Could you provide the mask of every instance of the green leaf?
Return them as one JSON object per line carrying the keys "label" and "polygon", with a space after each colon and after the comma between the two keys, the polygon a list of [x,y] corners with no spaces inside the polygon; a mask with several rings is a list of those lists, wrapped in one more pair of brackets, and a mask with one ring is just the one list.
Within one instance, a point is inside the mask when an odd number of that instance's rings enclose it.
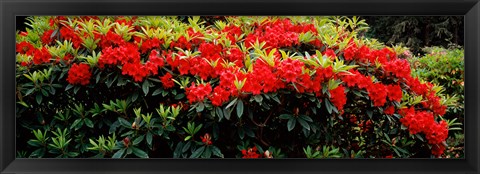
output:
{"label": "green leaf", "polygon": [[287,127],[288,131],[294,130],[292,129],[295,127],[296,123],[296,119],[294,118],[290,119],[289,120],[287,123]]}
{"label": "green leaf", "polygon": [[237,102],[238,98],[233,99],[228,105],[227,105],[225,109],[227,109],[231,107],[232,106]]}
{"label": "green leaf", "polygon": [[113,158],[121,158],[125,152],[125,148],[123,148],[121,149],[115,153],[112,157]]}
{"label": "green leaf", "polygon": [[181,94],[177,94],[175,97],[176,100],[179,100],[185,97],[185,94],[183,93],[179,93]]}
{"label": "green leaf", "polygon": [[133,141],[133,145],[136,145],[142,142],[145,136],[143,135],[137,138]]}
{"label": "green leaf", "polygon": [[182,149],[182,153],[184,153],[188,150],[189,150],[192,143],[191,142],[190,140],[189,142],[188,142],[184,145]]}
{"label": "green leaf", "polygon": [[74,129],[75,127],[75,130],[78,130],[80,126],[77,126],[83,121],[80,119],[76,119],[72,124],[70,127],[70,129]]}
{"label": "green leaf", "polygon": [[238,100],[236,109],[238,118],[242,118],[241,117],[243,114],[244,109],[244,105],[242,100]]}
{"label": "green leaf", "polygon": [[297,120],[303,128],[308,129],[306,130],[310,130],[310,126],[305,120],[301,119],[297,119]]}
{"label": "green leaf", "polygon": [[223,112],[221,107],[216,107],[215,111],[217,116],[219,117],[219,121],[224,117]]}
{"label": "green leaf", "polygon": [[65,89],[65,91],[67,91],[73,87],[73,85],[69,84],[68,84]]}
{"label": "green leaf", "polygon": [[94,126],[93,122],[89,119],[87,118],[85,118],[84,121],[85,125],[91,128],[95,127]]}
{"label": "green leaf", "polygon": [[26,96],[32,93],[35,89],[36,88],[32,88],[28,90],[27,90],[25,94],[25,96]]}
{"label": "green leaf", "polygon": [[132,125],[133,124],[123,118],[119,117],[118,116],[118,121],[119,121],[121,125],[127,128],[131,128]]}
{"label": "green leaf", "polygon": [[37,104],[39,104],[40,105],[42,101],[42,95],[38,93],[37,92],[36,98]]}
{"label": "green leaf", "polygon": [[152,145],[152,142],[153,136],[151,132],[147,132],[146,136],[146,140],[148,145]]}
{"label": "green leaf", "polygon": [[328,99],[326,99],[325,102],[326,107],[329,114],[332,114],[333,108],[334,107]]}
{"label": "green leaf", "polygon": [[231,116],[232,109],[229,109],[225,108],[223,112],[226,119],[229,120],[230,120],[230,116]]}
{"label": "green leaf", "polygon": [[156,89],[152,94],[152,96],[155,96],[161,93],[162,91],[162,89],[158,88],[160,89]]}
{"label": "green leaf", "polygon": [[294,115],[288,114],[282,114],[278,117],[281,119],[291,119],[293,116]]}
{"label": "green leaf", "polygon": [[194,151],[190,157],[191,158],[196,158],[200,157],[203,152],[204,152],[205,148],[205,146],[203,146],[199,148]]}
{"label": "green leaf", "polygon": [[142,85],[142,89],[146,97],[148,93],[149,92],[149,88],[150,84],[148,81],[149,80],[145,80]]}
{"label": "green leaf", "polygon": [[138,97],[139,94],[138,91],[135,91],[132,96],[132,102],[136,101]]}
{"label": "green leaf", "polygon": [[145,158],[149,158],[147,153],[144,151],[140,149],[135,147],[131,147],[132,150],[134,155],[138,156],[136,157]]}
{"label": "green leaf", "polygon": [[304,115],[300,115],[299,118],[304,120],[308,122],[313,122],[313,120],[308,116]]}
{"label": "green leaf", "polygon": [[213,155],[218,156],[216,157],[224,158],[224,156],[221,152],[221,151],[218,147],[214,146],[210,146],[213,147],[211,149],[213,153]]}

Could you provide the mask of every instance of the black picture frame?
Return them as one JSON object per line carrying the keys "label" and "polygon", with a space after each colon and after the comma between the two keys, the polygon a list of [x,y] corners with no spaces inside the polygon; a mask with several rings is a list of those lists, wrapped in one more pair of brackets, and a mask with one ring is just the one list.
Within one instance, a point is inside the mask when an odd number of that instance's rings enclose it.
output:
{"label": "black picture frame", "polygon": [[[216,0],[197,1],[193,0],[82,0],[0,0],[1,27],[0,63],[0,173],[123,173],[303,173],[453,173],[479,173],[480,162],[479,157],[480,139],[479,128],[479,95],[478,91],[480,47],[480,5],[479,0],[315,0],[232,0],[228,1]],[[465,159],[326,159],[318,160],[296,159],[281,159],[275,160],[261,159],[255,160],[233,159],[15,159],[15,153],[15,21],[15,17],[23,15],[204,15],[465,15],[465,21],[465,133]]]}

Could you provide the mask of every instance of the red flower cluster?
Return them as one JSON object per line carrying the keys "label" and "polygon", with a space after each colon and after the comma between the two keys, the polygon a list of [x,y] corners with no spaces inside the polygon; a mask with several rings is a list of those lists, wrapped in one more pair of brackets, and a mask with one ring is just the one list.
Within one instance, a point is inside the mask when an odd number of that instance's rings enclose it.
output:
{"label": "red flower cluster", "polygon": [[336,58],[337,58],[335,51],[331,49],[326,49],[324,53],[322,54],[328,57],[333,60]]}
{"label": "red flower cluster", "polygon": [[99,59],[98,63],[100,68],[102,68],[106,65],[122,65],[128,63],[140,63],[140,54],[136,45],[132,44],[126,44],[121,46],[113,48],[114,47],[108,47],[102,50],[102,54]]}
{"label": "red flower cluster", "polygon": [[35,47],[30,43],[26,41],[22,41],[22,42],[16,44],[16,52],[21,54],[32,55],[33,55],[34,51],[35,51]]}
{"label": "red flower cluster", "polygon": [[117,46],[121,46],[126,44],[126,43],[121,36],[111,31],[109,31],[105,34],[107,35],[95,34],[95,39],[97,40],[98,38],[99,42],[98,45],[100,48],[104,48]]}
{"label": "red flower cluster", "polygon": [[348,73],[342,74],[341,78],[343,82],[345,82],[348,87],[357,87],[360,89],[366,89],[370,86],[373,85],[372,79],[363,75],[357,71],[355,70],[350,70],[349,72],[352,74],[346,74]]}
{"label": "red flower cluster", "polygon": [[299,61],[300,60],[294,60],[290,58],[289,58],[282,61],[281,62],[278,66],[278,73],[280,76],[280,77],[285,79],[286,83],[288,83],[292,82],[292,83],[296,82],[298,77],[302,74],[302,67],[304,67],[304,63]]}
{"label": "red flower cluster", "polygon": [[214,88],[212,96],[209,97],[209,98],[214,106],[221,106],[223,103],[228,101],[230,97],[230,92],[223,88],[219,86],[218,86]]}
{"label": "red flower cluster", "polygon": [[386,48],[379,50],[375,50],[371,49],[365,45],[359,48],[358,47],[355,43],[351,42],[350,42],[348,46],[344,49],[343,53],[345,61],[356,60],[365,63],[373,63],[378,62],[382,64],[393,61],[397,59],[395,52],[387,48]]}
{"label": "red flower cluster", "polygon": [[146,53],[150,50],[154,48],[159,48],[161,43],[162,45],[163,43],[163,41],[158,39],[159,38],[152,38],[154,39],[150,39],[144,40],[140,47],[140,52],[144,54],[145,53]]}
{"label": "red flower cluster", "polygon": [[237,42],[236,37],[238,37],[242,34],[242,30],[238,27],[234,25],[230,25],[232,26],[227,26],[220,32],[225,33],[227,33],[227,39],[229,39],[232,43],[236,43]]}
{"label": "red flower cluster", "polygon": [[389,115],[393,115],[395,112],[395,107],[394,106],[390,106],[388,107],[384,110],[385,115],[386,114]]}
{"label": "red flower cluster", "polygon": [[387,94],[387,90],[386,86],[381,83],[375,83],[367,87],[368,94],[371,100],[373,101],[373,105],[377,107],[382,107],[386,102]]}
{"label": "red flower cluster", "polygon": [[[409,108],[400,110],[400,114],[404,116],[400,120],[400,122],[407,127],[408,127],[410,134],[424,133],[428,143],[433,145],[433,147],[437,146],[443,146],[442,142],[444,142],[448,136],[448,126],[446,122],[442,120],[439,124],[435,121],[434,116],[431,112],[421,111],[415,111],[413,107]],[[438,155],[437,149],[432,149],[432,153]]]}
{"label": "red flower cluster", "polygon": [[160,77],[160,79],[163,85],[164,89],[168,89],[174,87],[174,85],[173,76],[169,73],[165,74],[164,76]]}
{"label": "red flower cluster", "polygon": [[92,74],[91,74],[89,65],[82,63],[80,64],[73,64],[68,73],[67,81],[71,84],[74,85],[78,84],[82,85],[86,85],[89,84],[90,80]]}
{"label": "red flower cluster", "polygon": [[258,39],[259,43],[264,42],[266,47],[276,48],[283,47],[289,47],[298,44],[299,42],[298,38],[299,32],[296,31],[296,28],[289,19],[285,19],[281,20],[277,20],[272,22],[268,22],[261,25],[252,33],[247,36],[245,40],[246,46],[249,47],[253,45]]}
{"label": "red flower cluster", "polygon": [[212,88],[209,83],[205,84],[199,84],[197,87],[192,81],[192,85],[189,87],[187,87],[185,88],[187,97],[190,103],[201,102],[203,102],[206,97],[211,93],[212,89]]}
{"label": "red flower cluster", "polygon": [[241,150],[243,157],[241,158],[260,158],[261,156],[262,155],[257,152],[257,148],[255,147],[252,148],[248,148],[248,150],[242,149],[244,150]]}
{"label": "red flower cluster", "polygon": [[39,64],[46,63],[50,62],[50,60],[52,57],[50,53],[47,48],[43,47],[42,49],[36,49],[33,54],[34,54],[33,59],[34,64],[38,65]]}
{"label": "red flower cluster", "polygon": [[410,76],[411,78],[411,72],[410,65],[408,61],[404,59],[397,59],[395,60],[383,63],[383,68],[387,76],[391,74],[401,80],[407,80]]}
{"label": "red flower cluster", "polygon": [[402,90],[400,86],[398,85],[387,85],[386,88],[388,92],[388,97],[390,101],[395,101],[400,102],[402,98]]}
{"label": "red flower cluster", "polygon": [[78,47],[79,49],[83,42],[83,41],[74,31],[71,27],[67,26],[65,26],[60,29],[60,31],[61,37],[65,40],[69,40],[73,43],[73,47],[77,49]]}
{"label": "red flower cluster", "polygon": [[55,30],[50,29],[50,30],[45,31],[41,37],[41,40],[43,44],[48,45],[55,39],[52,36],[52,35],[54,31]]}
{"label": "red flower cluster", "polygon": [[343,110],[344,105],[345,105],[347,100],[345,92],[345,88],[342,86],[338,86],[338,87],[334,89],[329,91],[331,96],[330,98],[331,98],[332,103],[336,106],[339,111]]}

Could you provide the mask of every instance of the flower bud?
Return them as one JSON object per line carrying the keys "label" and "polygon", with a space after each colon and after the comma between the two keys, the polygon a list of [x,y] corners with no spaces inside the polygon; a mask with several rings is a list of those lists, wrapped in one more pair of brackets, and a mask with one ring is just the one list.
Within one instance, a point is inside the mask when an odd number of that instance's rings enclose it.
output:
{"label": "flower bud", "polygon": [[265,158],[273,158],[272,154],[271,154],[267,149],[264,153]]}
{"label": "flower bud", "polygon": [[128,137],[125,137],[123,140],[124,145],[127,147],[129,146],[130,140]]}

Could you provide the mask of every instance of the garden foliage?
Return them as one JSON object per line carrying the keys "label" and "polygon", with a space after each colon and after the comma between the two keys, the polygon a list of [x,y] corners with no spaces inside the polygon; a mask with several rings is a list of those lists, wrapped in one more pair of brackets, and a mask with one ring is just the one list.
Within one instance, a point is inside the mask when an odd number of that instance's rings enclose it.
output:
{"label": "garden foliage", "polygon": [[356,34],[367,30],[368,26],[356,17],[177,17],[88,17],[43,16],[29,18],[27,31],[17,33],[17,148],[19,157],[95,157],[118,158],[130,157],[153,158],[235,158],[384,158],[433,157],[442,155],[445,151],[449,125],[442,117],[453,100],[441,93],[442,87],[412,76],[409,61],[398,58],[394,49],[387,47],[378,48]]}

